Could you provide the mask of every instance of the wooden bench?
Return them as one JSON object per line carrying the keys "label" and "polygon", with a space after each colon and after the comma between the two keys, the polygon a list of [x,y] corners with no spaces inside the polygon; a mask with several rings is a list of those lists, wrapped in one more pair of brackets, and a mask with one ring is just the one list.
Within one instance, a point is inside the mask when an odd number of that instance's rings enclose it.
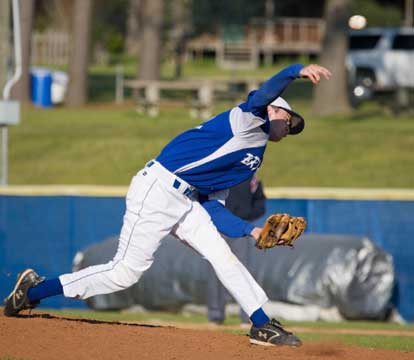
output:
{"label": "wooden bench", "polygon": [[196,117],[207,118],[211,116],[211,111],[213,99],[213,89],[214,85],[211,81],[203,80],[191,80],[169,81],[137,80],[125,81],[125,87],[132,88],[134,97],[137,101],[139,110],[149,114],[151,116],[157,116],[159,113],[159,108],[162,90],[179,90],[190,91],[194,93],[196,98],[190,109],[192,116]]}
{"label": "wooden bench", "polygon": [[218,91],[227,91],[231,85],[238,84],[242,84],[246,89],[247,93],[252,90],[257,88],[263,80],[262,79],[242,78],[231,78],[227,79],[221,78],[211,78],[207,80],[203,79],[191,79],[175,81],[157,80],[159,81],[149,80],[126,80],[124,86],[133,90],[133,95],[137,102],[138,107],[138,111],[146,113],[153,117],[158,116],[161,97],[166,96],[162,94],[162,90],[176,90],[191,91],[194,98],[189,108],[192,117],[197,118],[207,119],[211,117],[215,93]]}

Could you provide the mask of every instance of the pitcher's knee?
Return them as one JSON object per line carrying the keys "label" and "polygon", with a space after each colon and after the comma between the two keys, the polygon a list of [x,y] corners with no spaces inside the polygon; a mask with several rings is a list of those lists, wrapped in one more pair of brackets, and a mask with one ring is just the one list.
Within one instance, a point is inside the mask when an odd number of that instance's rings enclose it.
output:
{"label": "pitcher's knee", "polygon": [[206,256],[206,259],[210,262],[214,269],[215,268],[219,267],[222,268],[226,268],[236,266],[240,263],[239,259],[230,251],[226,251],[218,254],[213,254]]}
{"label": "pitcher's knee", "polygon": [[142,272],[136,270],[129,266],[122,260],[115,264],[112,273],[112,279],[114,283],[121,288],[125,289],[133,285],[138,281],[142,274]]}

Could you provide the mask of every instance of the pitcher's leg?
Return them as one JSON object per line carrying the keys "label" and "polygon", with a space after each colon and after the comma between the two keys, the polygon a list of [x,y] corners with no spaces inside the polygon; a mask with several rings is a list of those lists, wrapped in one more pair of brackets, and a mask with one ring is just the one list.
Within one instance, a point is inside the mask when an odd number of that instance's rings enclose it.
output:
{"label": "pitcher's leg", "polygon": [[159,246],[162,239],[169,233],[171,229],[188,210],[191,206],[191,202],[187,199],[181,198],[169,193],[161,183],[147,174],[143,175],[139,173],[133,181],[127,195],[127,210],[125,214],[117,252],[113,260],[106,264],[93,266],[86,268],[74,273],[59,276],[65,296],[83,299],[99,294],[107,294],[127,288],[137,282],[141,276],[152,264],[154,260],[153,255]]}
{"label": "pitcher's leg", "polygon": [[88,267],[76,272],[59,276],[66,297],[85,299],[98,294],[107,294],[127,288],[137,282],[144,271],[150,267],[153,261],[153,254],[157,249],[164,234],[153,233],[147,221],[140,216],[127,211],[124,217],[124,223],[122,228],[118,245],[118,249],[114,259],[105,264],[96,265]]}
{"label": "pitcher's leg", "polygon": [[207,302],[207,309],[208,321],[216,323],[221,323],[224,321],[225,317],[226,290],[225,289],[217,277],[213,268],[210,263],[207,263]]}
{"label": "pitcher's leg", "polygon": [[268,299],[265,293],[248,271],[232,252],[226,241],[221,236],[212,222],[210,217],[206,211],[198,202],[194,202],[192,211],[188,213],[178,224],[175,233],[178,237],[188,243],[211,263],[218,277],[222,283],[249,316],[264,304]]}
{"label": "pitcher's leg", "polygon": [[[232,238],[224,236],[224,240],[225,239],[229,245],[232,251],[249,271],[249,256],[252,245],[253,244],[251,236],[247,236],[236,238]],[[240,319],[242,323],[247,324],[249,323],[249,316],[240,308]]]}

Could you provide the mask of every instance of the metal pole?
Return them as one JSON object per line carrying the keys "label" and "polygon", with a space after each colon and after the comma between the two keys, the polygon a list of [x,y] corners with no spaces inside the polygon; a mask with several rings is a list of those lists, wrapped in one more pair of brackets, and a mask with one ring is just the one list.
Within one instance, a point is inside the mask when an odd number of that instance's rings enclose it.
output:
{"label": "metal pole", "polygon": [[[13,24],[13,35],[15,58],[14,60],[15,64],[15,71],[12,78],[7,82],[3,90],[3,100],[10,100],[10,93],[12,88],[19,80],[22,74],[22,57],[21,40],[20,21],[19,0],[12,0]],[[1,170],[0,185],[7,185],[8,181],[8,130],[7,125],[1,125],[1,157]]]}
{"label": "metal pole", "polygon": [[9,69],[9,64],[10,34],[9,28],[10,22],[10,5],[9,1],[0,1],[0,86],[2,89],[6,82]]}
{"label": "metal pole", "polygon": [[12,6],[13,12],[13,36],[15,55],[15,72],[12,78],[6,84],[3,90],[3,96],[4,100],[9,100],[10,96],[10,92],[13,86],[17,83],[20,78],[22,74],[22,59],[21,40],[20,21],[19,0],[13,0]]}
{"label": "metal pole", "polygon": [[2,156],[1,163],[2,164],[1,169],[0,185],[4,185],[3,186],[7,185],[8,179],[7,180],[8,159],[8,130],[7,126],[3,125],[4,126],[0,126],[1,130],[1,152]]}

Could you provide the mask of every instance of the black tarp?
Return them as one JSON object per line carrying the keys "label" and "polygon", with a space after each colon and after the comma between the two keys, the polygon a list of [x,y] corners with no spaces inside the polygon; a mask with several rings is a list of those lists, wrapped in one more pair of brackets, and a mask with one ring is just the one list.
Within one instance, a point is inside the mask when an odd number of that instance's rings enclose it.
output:
{"label": "black tarp", "polygon": [[[391,306],[390,301],[394,284],[394,273],[392,257],[376,246],[367,238],[349,236],[312,234],[302,236],[294,248],[278,247],[265,251],[256,250],[252,244],[248,268],[258,282],[265,290],[270,300],[303,305],[317,305],[323,308],[337,307],[342,316],[348,319],[383,319]],[[155,261],[151,268],[143,275],[140,281],[129,289],[112,294],[96,296],[87,300],[88,305],[95,309],[123,309],[138,304],[152,310],[177,310],[187,303],[205,304],[206,296],[206,269],[209,264],[197,254],[172,236],[167,236],[155,255]],[[80,252],[74,260],[74,269],[80,269],[91,265],[108,262],[116,252],[117,239],[111,238],[94,245]]]}

